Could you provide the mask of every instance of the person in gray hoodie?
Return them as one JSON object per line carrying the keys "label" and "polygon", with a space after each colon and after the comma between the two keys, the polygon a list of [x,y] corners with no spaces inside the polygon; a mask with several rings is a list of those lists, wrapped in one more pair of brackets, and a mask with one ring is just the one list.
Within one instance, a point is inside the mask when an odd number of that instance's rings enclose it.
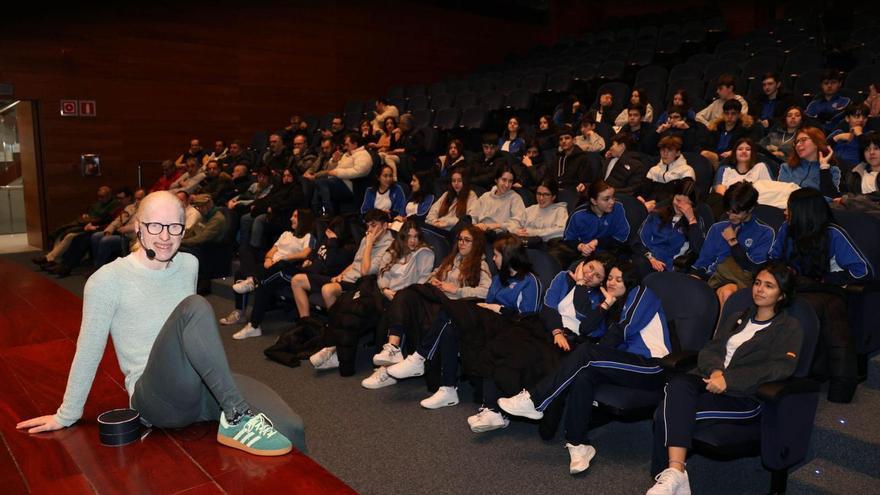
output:
{"label": "person in gray hoodie", "polygon": [[471,214],[474,226],[485,232],[502,232],[507,230],[511,219],[522,217],[525,211],[525,207],[521,196],[512,189],[514,178],[513,170],[508,166],[500,166],[495,176],[495,186],[488,192],[483,194],[476,203],[474,210]]}
{"label": "person in gray hoodie", "polygon": [[567,206],[564,202],[557,203],[558,186],[555,180],[545,178],[537,187],[536,194],[537,204],[528,207],[521,216],[512,217],[506,230],[522,238],[530,245],[534,245],[554,239],[562,237],[568,218]]}

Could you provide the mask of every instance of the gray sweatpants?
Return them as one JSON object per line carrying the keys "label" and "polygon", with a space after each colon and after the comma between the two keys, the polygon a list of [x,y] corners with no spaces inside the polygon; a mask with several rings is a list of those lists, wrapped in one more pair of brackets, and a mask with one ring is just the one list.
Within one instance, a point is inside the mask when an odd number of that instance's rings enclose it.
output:
{"label": "gray sweatpants", "polygon": [[213,309],[202,296],[192,295],[183,300],[168,318],[155,341],[143,373],[136,384],[131,405],[140,412],[143,418],[155,426],[172,428],[183,427],[195,422],[218,420],[222,410],[229,419],[237,412],[243,412],[249,408],[265,414],[271,419],[277,430],[284,434],[301,453],[307,451],[302,420],[272,389],[252,378],[231,373],[219,335]]}

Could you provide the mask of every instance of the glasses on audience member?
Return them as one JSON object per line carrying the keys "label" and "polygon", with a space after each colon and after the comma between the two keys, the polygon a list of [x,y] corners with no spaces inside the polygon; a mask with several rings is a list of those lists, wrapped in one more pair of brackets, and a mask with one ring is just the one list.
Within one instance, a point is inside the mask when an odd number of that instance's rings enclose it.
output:
{"label": "glasses on audience member", "polygon": [[167,229],[169,235],[175,236],[179,236],[183,234],[185,228],[185,224],[179,223],[164,224],[157,222],[144,222],[142,224],[150,235],[160,235],[163,230]]}
{"label": "glasses on audience member", "polygon": [[457,239],[458,242],[468,243],[472,243],[473,242],[473,238],[461,236],[460,235]]}
{"label": "glasses on audience member", "polygon": [[804,143],[811,140],[810,138],[805,136],[806,137],[801,137],[797,139],[796,139],[795,143],[799,144]]}
{"label": "glasses on audience member", "polygon": [[552,196],[552,193],[548,192],[535,192],[536,196],[540,196],[543,197],[548,196]]}

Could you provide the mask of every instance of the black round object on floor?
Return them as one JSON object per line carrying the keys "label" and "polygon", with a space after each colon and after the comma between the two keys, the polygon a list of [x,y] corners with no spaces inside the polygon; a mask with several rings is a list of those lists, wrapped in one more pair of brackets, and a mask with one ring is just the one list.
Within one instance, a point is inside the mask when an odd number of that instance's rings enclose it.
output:
{"label": "black round object on floor", "polygon": [[140,415],[136,410],[124,408],[122,409],[116,409],[105,412],[98,416],[99,432],[100,442],[106,446],[120,446],[128,444],[136,440],[140,437]]}

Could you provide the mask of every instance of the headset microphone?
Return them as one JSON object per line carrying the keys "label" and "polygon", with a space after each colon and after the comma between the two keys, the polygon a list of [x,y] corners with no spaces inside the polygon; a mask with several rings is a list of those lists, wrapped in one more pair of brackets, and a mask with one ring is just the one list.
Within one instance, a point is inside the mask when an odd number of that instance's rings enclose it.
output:
{"label": "headset microphone", "polygon": [[146,247],[142,240],[142,235],[140,231],[140,229],[137,233],[138,241],[139,243],[145,251],[146,256],[147,255],[148,259],[153,260],[156,258],[156,254],[154,250],[151,249]]}

